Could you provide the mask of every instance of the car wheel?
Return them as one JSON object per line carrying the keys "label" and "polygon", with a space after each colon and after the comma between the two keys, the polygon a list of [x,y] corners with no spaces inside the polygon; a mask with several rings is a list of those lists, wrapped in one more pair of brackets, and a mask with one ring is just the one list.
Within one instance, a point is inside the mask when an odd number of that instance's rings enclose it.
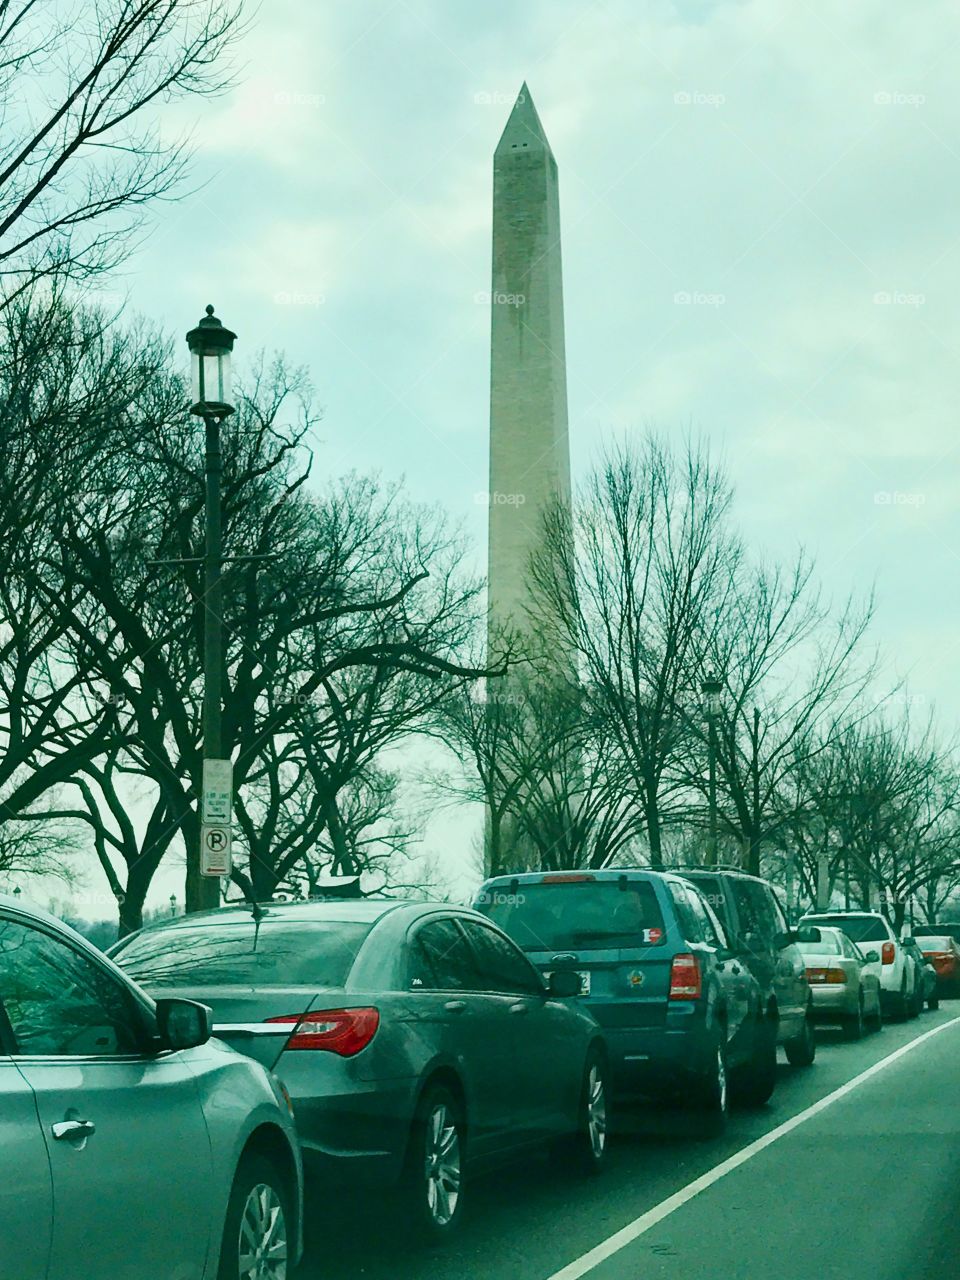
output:
{"label": "car wheel", "polygon": [[896,1016],[898,1021],[906,1021],[910,1015],[910,1002],[906,992],[906,979],[904,975],[897,999],[897,1012]]}
{"label": "car wheel", "polygon": [[758,1016],[754,1032],[754,1051],[749,1061],[735,1071],[732,1083],[736,1100],[747,1106],[758,1107],[767,1103],[775,1090],[777,1065],[777,1053],[775,1025]]}
{"label": "car wheel", "polygon": [[875,1011],[871,1019],[871,1025],[874,1032],[881,1032],[884,1022],[882,1000],[878,992]]}
{"label": "car wheel", "polygon": [[935,989],[928,998],[927,1003],[928,1010],[939,1010],[939,997],[938,993]]}
{"label": "car wheel", "polygon": [[421,1099],[411,1132],[407,1161],[401,1188],[404,1217],[419,1235],[435,1240],[447,1239],[455,1230],[461,1217],[463,1204],[462,1183],[465,1129],[462,1108],[448,1089],[438,1085],[427,1089]]}
{"label": "car wheel", "polygon": [[844,1039],[851,1041],[856,1041],[862,1039],[864,1032],[864,1020],[863,997],[861,992],[859,999],[857,1012],[847,1018],[843,1027]]}
{"label": "car wheel", "polygon": [[551,1148],[555,1157],[576,1167],[586,1173],[598,1173],[605,1163],[608,1132],[608,1092],[606,1067],[601,1053],[593,1048],[588,1056],[583,1075],[576,1132],[557,1141]]}
{"label": "car wheel", "polygon": [[290,1238],[293,1220],[289,1207],[289,1192],[284,1179],[272,1163],[264,1157],[252,1156],[242,1160],[235,1178],[228,1205],[217,1280],[286,1280],[290,1263]]}
{"label": "car wheel", "polygon": [[812,1013],[812,1009],[808,1007],[801,1034],[793,1039],[786,1042],[784,1046],[787,1058],[791,1065],[799,1067],[805,1067],[813,1064],[816,1054],[816,1043]]}
{"label": "car wheel", "polygon": [[726,1044],[725,1039],[719,1039],[715,1043],[711,1052],[709,1065],[706,1072],[698,1083],[696,1100],[697,1110],[703,1118],[701,1136],[706,1138],[719,1136],[726,1130],[729,1108],[729,1100]]}

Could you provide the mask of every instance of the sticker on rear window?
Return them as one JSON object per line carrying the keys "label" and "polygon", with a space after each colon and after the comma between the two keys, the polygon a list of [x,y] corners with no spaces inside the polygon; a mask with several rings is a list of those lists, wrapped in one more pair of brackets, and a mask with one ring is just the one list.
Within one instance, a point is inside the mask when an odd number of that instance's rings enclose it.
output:
{"label": "sticker on rear window", "polygon": [[658,943],[662,940],[663,933],[660,928],[648,928],[643,931],[644,941],[651,943]]}

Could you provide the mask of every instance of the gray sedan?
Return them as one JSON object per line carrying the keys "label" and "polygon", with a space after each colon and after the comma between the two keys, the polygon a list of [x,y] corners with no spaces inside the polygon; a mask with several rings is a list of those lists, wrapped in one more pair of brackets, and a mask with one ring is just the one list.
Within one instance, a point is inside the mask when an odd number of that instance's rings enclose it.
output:
{"label": "gray sedan", "polygon": [[600,1027],[571,997],[580,989],[578,975],[560,970],[549,988],[522,952],[502,931],[476,912],[441,904],[368,899],[231,907],[150,927],[118,945],[112,954],[152,994],[190,996],[214,1007],[216,1034],[277,1072],[293,1098],[307,1175],[331,1175],[339,1182],[398,1184],[406,1204],[406,1222],[431,1237],[450,1233],[463,1209],[463,1174],[553,1140],[589,1170],[600,1166],[606,1145],[606,1061]]}
{"label": "gray sedan", "polygon": [[811,988],[815,1021],[836,1022],[842,1025],[848,1039],[860,1039],[866,1023],[878,1031],[882,1025],[882,1012],[879,970],[881,958],[876,948],[866,944],[862,950],[841,929],[819,925],[815,927],[801,927],[799,946],[804,955],[807,979]]}
{"label": "gray sedan", "polygon": [[211,1039],[210,1009],[189,1001],[152,1001],[98,951],[56,919],[0,896],[0,1280],[284,1280],[299,1257],[302,1192],[300,1160],[288,1098],[264,1069]]}

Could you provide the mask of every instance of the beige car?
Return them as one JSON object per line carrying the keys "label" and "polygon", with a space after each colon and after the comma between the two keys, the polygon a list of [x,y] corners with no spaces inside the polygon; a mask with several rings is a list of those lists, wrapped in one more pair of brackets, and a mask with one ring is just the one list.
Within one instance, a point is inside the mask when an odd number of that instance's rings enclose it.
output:
{"label": "beige car", "polygon": [[804,956],[807,979],[811,987],[815,1020],[819,1023],[840,1023],[847,1039],[856,1040],[862,1036],[867,1025],[878,1031],[882,1026],[882,1013],[880,971],[881,957],[879,951],[867,943],[861,949],[839,928],[825,926],[801,925],[798,944]]}

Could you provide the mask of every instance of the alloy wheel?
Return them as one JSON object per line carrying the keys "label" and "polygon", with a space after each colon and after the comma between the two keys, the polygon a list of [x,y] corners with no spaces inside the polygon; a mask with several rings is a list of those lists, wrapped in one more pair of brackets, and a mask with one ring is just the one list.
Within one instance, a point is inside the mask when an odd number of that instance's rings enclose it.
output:
{"label": "alloy wheel", "polygon": [[287,1280],[288,1245],[286,1219],[282,1202],[275,1189],[267,1184],[261,1183],[250,1189],[241,1218],[239,1246],[239,1280]]}
{"label": "alloy wheel", "polygon": [[603,1073],[599,1064],[595,1061],[590,1068],[587,1083],[587,1130],[592,1154],[598,1161],[605,1151],[607,1128],[606,1099]]}
{"label": "alloy wheel", "polygon": [[446,1226],[454,1217],[460,1193],[461,1173],[461,1159],[460,1138],[456,1118],[446,1103],[441,1101],[437,1103],[427,1117],[424,1153],[428,1211],[433,1222],[440,1226]]}

